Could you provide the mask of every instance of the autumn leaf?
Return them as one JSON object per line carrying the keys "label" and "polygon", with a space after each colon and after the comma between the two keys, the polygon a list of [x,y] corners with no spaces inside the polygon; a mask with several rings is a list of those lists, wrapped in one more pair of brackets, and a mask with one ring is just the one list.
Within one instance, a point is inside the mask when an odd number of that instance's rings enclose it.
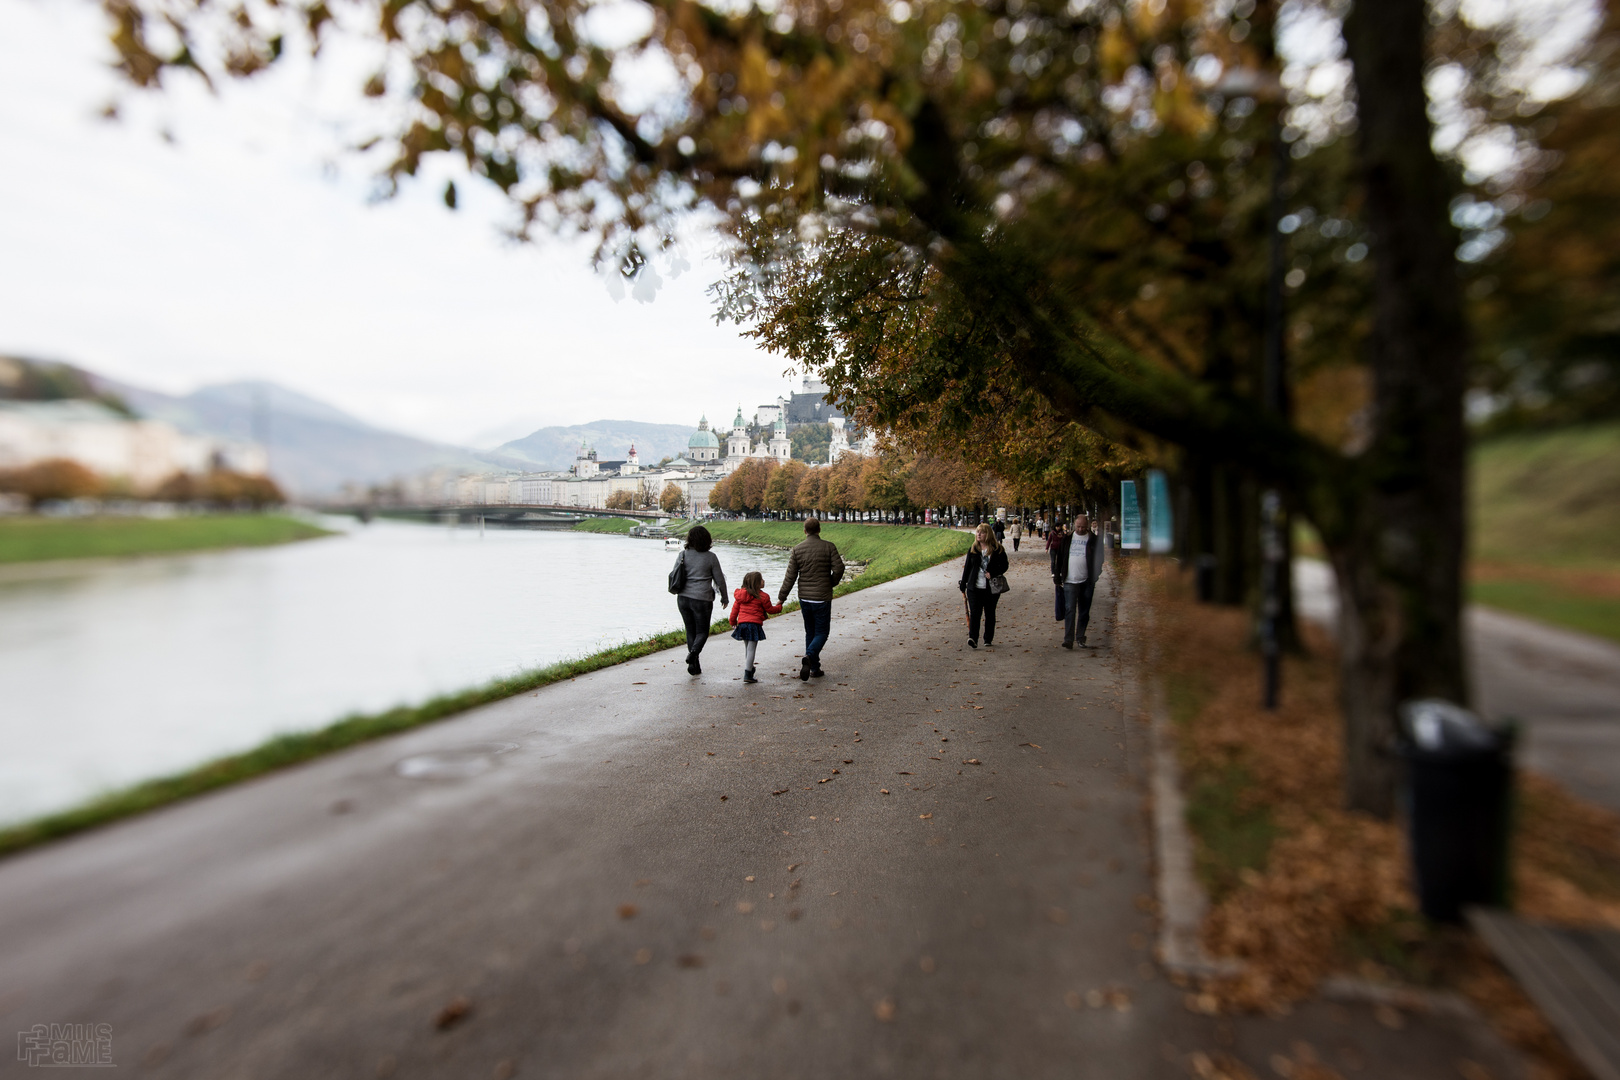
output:
{"label": "autumn leaf", "polygon": [[434,1022],[436,1028],[441,1031],[448,1030],[464,1020],[470,1013],[473,1007],[471,1000],[463,996],[456,996],[443,1007],[437,1015]]}

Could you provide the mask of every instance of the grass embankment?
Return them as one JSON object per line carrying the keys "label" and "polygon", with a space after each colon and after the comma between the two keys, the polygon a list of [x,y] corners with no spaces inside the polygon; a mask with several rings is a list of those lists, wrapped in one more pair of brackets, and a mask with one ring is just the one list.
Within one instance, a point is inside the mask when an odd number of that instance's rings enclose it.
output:
{"label": "grass embankment", "polygon": [[[1196,870],[1212,900],[1204,937],[1210,952],[1246,962],[1241,977],[1209,983],[1192,1001],[1201,1009],[1275,1009],[1311,993],[1322,976],[1340,971],[1384,982],[1451,988],[1473,998],[1506,1038],[1539,1059],[1549,1077],[1579,1075],[1545,1022],[1469,932],[1430,927],[1417,913],[1401,828],[1342,809],[1342,716],[1338,707],[1332,642],[1307,624],[1309,654],[1285,659],[1281,708],[1271,713],[1259,708],[1260,661],[1248,646],[1252,627],[1245,611],[1195,603],[1190,578],[1158,566],[1139,569],[1155,612],[1155,638],[1183,770]],[[1620,926],[1620,817],[1575,799],[1551,781],[1526,772],[1521,778],[1511,859],[1515,910],[1529,918],[1563,924]]]}
{"label": "grass embankment", "polygon": [[[114,792],[72,809],[0,830],[0,856],[195,796],[365,742],[407,730],[543,686],[639,658],[684,644],[684,631],[673,631],[502,679],[465,691],[440,696],[418,705],[347,717],[321,730],[279,736],[251,750]],[[970,540],[965,534],[933,529],[848,525],[827,528],[847,557],[870,563],[865,574],[837,589],[840,594],[903,576],[965,553]],[[758,523],[722,522],[710,527],[719,539],[776,544],[787,532],[759,533]],[[724,620],[714,623],[716,634],[730,628]],[[787,530],[784,523],[766,523],[774,530]],[[802,525],[793,525],[793,535],[802,539]]]}
{"label": "grass embankment", "polygon": [[69,559],[175,553],[236,547],[272,545],[329,535],[328,531],[296,518],[274,514],[221,514],[163,518],[115,517],[70,518],[0,517],[0,564]]}
{"label": "grass embankment", "polygon": [[1476,602],[1620,641],[1620,422],[1498,437],[1480,444],[1474,449],[1471,476],[1472,551],[1471,598]]}
{"label": "grass embankment", "polygon": [[[834,523],[823,523],[821,537],[837,545],[844,560],[866,564],[860,576],[845,581],[835,591],[836,596],[902,577],[965,554],[973,539],[969,534],[955,530],[924,527]],[[720,521],[704,523],[716,541],[755,544],[791,549],[805,538],[803,522],[751,521]]]}
{"label": "grass embankment", "polygon": [[586,518],[573,526],[573,531],[608,534],[627,534],[638,522],[628,518],[610,517]]}

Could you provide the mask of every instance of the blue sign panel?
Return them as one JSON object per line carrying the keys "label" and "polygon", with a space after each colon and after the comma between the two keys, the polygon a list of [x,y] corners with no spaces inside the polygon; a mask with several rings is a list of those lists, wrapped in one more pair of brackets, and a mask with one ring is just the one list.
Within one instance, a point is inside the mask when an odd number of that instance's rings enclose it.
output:
{"label": "blue sign panel", "polygon": [[1173,549],[1173,526],[1167,480],[1165,474],[1160,470],[1154,469],[1147,473],[1148,511],[1148,550],[1152,553],[1167,553]]}
{"label": "blue sign panel", "polygon": [[1142,545],[1142,523],[1136,481],[1122,481],[1121,486],[1121,549],[1140,549]]}

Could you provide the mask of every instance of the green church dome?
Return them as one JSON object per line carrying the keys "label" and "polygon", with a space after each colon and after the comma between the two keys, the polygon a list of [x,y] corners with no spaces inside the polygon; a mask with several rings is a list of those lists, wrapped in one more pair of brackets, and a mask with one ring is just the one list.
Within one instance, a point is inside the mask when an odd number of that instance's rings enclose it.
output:
{"label": "green church dome", "polygon": [[688,447],[692,449],[718,449],[719,441],[713,432],[709,430],[705,416],[700,422],[699,429],[689,438]]}

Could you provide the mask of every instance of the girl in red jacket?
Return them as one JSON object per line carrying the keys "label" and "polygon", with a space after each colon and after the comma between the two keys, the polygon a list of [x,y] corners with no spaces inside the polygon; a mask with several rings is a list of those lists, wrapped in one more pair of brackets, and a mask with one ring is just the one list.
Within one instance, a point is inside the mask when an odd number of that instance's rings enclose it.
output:
{"label": "girl in red jacket", "polygon": [[763,589],[764,583],[762,573],[750,572],[744,576],[741,588],[735,590],[729,619],[734,628],[732,637],[745,643],[745,668],[743,682],[755,684],[755,660],[757,643],[766,639],[762,624],[767,616],[782,612],[781,604],[773,604]]}

